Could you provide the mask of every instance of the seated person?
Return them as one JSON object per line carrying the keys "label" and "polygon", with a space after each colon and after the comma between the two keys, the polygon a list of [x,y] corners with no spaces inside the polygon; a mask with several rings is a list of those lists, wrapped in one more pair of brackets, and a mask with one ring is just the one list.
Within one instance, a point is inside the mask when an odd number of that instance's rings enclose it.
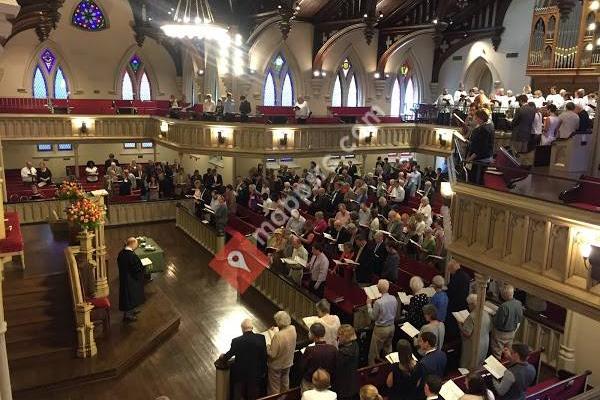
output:
{"label": "seated person", "polygon": [[93,160],[92,162],[91,160],[87,162],[85,170],[86,177],[86,181],[89,182],[97,182],[98,180],[98,169]]}
{"label": "seated person", "polygon": [[33,184],[31,186],[31,191],[30,200],[39,200],[44,198],[44,196],[39,192],[38,187],[37,185]]}
{"label": "seated person", "polygon": [[51,171],[47,168],[45,163],[43,161],[40,165],[40,169],[38,170],[37,171],[37,177],[38,187],[44,187],[50,185],[52,185],[52,175]]}
{"label": "seated person", "polygon": [[37,177],[37,170],[33,167],[32,163],[28,161],[27,163],[26,161],[26,166],[21,169],[21,174],[22,182],[25,183],[33,183],[36,181]]}
{"label": "seated person", "polygon": [[535,367],[527,362],[527,358],[530,352],[529,348],[526,344],[514,343],[510,349],[505,348],[503,353],[513,364],[505,371],[501,381],[494,379],[493,384],[495,391],[499,395],[498,400],[518,400],[525,399],[527,388],[534,382],[536,375],[536,371]]}

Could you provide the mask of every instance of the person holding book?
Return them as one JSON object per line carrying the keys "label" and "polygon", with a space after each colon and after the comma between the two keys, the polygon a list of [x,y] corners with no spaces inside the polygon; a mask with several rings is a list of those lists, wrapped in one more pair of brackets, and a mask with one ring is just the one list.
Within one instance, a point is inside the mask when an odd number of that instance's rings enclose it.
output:
{"label": "person holding book", "polygon": [[323,297],[325,283],[329,267],[329,261],[323,250],[322,246],[318,243],[315,243],[312,248],[312,252],[313,256],[307,266],[310,271],[311,282],[310,285],[311,290],[320,297]]}
{"label": "person holding book", "polygon": [[313,229],[315,233],[319,234],[323,234],[326,230],[328,226],[327,220],[324,218],[324,214],[323,211],[318,211],[314,213],[315,218],[314,223],[314,227]]}
{"label": "person holding book", "polygon": [[[471,360],[475,340],[473,336],[475,332],[475,324],[477,317],[477,294],[470,294],[467,298],[468,308],[470,312],[468,317],[462,323],[458,322],[462,340],[460,364],[460,367],[465,368],[472,367]],[[478,367],[482,365],[487,355],[490,341],[491,319],[487,311],[483,310],[481,316],[481,324],[478,354],[474,365]]]}
{"label": "person holding book", "polygon": [[334,388],[339,400],[355,400],[359,392],[359,379],[357,371],[359,364],[359,345],[355,330],[352,325],[344,324],[338,329],[338,349],[336,365],[336,374]]}
{"label": "person holding book", "polygon": [[485,381],[482,376],[480,372],[472,372],[467,375],[465,382],[466,389],[466,393],[457,400],[494,400],[495,398],[493,394],[487,387]]}
{"label": "person holding book", "polygon": [[396,349],[398,356],[398,362],[392,366],[392,370],[388,375],[386,381],[387,388],[390,388],[389,400],[416,400],[421,398],[420,383],[424,377],[424,369],[422,364],[417,362],[413,357],[411,344],[406,340],[402,339],[397,342]]}
{"label": "person holding book", "polygon": [[324,339],[325,335],[325,328],[323,324],[319,322],[314,322],[309,329],[309,338],[314,344],[306,347],[300,363],[300,372],[302,376],[301,389],[303,393],[314,388],[312,381],[312,377],[315,371],[321,368],[328,372],[335,379],[336,374],[337,350],[335,346],[326,343]]}
{"label": "person holding book", "polygon": [[497,400],[525,400],[527,388],[534,382],[536,375],[536,370],[534,366],[527,362],[527,358],[530,352],[529,348],[526,344],[514,343],[510,349],[506,348],[503,353],[513,364],[505,371],[503,376],[500,381],[494,379],[493,382],[494,389],[499,396]]}
{"label": "person holding book", "polygon": [[289,390],[289,375],[290,369],[293,364],[297,336],[296,329],[291,323],[291,318],[287,312],[283,311],[279,311],[274,315],[274,319],[277,329],[272,338],[270,345],[267,346],[268,362],[268,395],[280,393]]}
{"label": "person holding book", "polygon": [[249,319],[244,319],[241,325],[242,335],[232,340],[230,350],[226,353],[221,355],[220,359],[224,361],[228,361],[234,357],[234,361],[230,369],[230,374],[233,385],[233,400],[243,399],[252,400],[261,397],[260,389],[261,383],[267,371],[267,351],[264,335],[253,333],[253,322]]}
{"label": "person holding book", "polygon": [[288,276],[299,286],[301,285],[305,265],[308,260],[308,252],[304,247],[300,238],[296,236],[291,237],[292,247],[292,254],[289,260],[299,260],[299,263],[289,263],[289,272]]}
{"label": "person holding book", "polygon": [[389,294],[389,282],[383,278],[378,281],[377,287],[382,296],[374,302],[368,297],[366,301],[369,316],[374,323],[374,327],[369,350],[368,361],[369,366],[375,364],[377,360],[382,360],[385,355],[390,353],[392,349],[392,342],[395,330],[394,323],[397,311],[398,303],[397,299]]}
{"label": "person holding book", "polygon": [[387,255],[386,259],[385,259],[381,273],[382,278],[395,283],[398,279],[398,270],[400,262],[400,258],[396,244],[392,240],[388,240],[385,244]]}
{"label": "person holding book", "polygon": [[[419,335],[425,332],[429,332],[433,333],[436,337],[437,347],[443,350],[443,346],[445,337],[445,327],[443,322],[438,320],[437,315],[437,311],[436,307],[432,304],[428,304],[423,307],[423,314],[427,323],[421,327]],[[419,354],[423,355],[419,349]]]}
{"label": "person holding book", "polygon": [[447,286],[446,288],[444,276],[437,275],[432,278],[431,286],[435,289],[435,294],[431,298],[431,303],[436,307],[437,313],[437,319],[442,322],[446,320],[448,304],[448,297],[446,292]]}

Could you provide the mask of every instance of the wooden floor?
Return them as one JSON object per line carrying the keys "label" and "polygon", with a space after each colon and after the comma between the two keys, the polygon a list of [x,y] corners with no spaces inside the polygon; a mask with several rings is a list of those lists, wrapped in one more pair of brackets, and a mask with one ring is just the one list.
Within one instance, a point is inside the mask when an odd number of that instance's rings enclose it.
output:
{"label": "wooden floor", "polygon": [[[147,235],[154,238],[165,251],[168,266],[165,272],[154,276],[154,281],[148,284],[148,291],[160,294],[160,298],[165,298],[181,316],[179,331],[138,364],[120,378],[91,384],[58,392],[18,395],[15,399],[74,400],[101,400],[108,399],[151,400],[160,395],[167,395],[171,400],[186,399],[213,399],[215,395],[215,372],[213,363],[220,353],[227,350],[231,339],[240,334],[239,324],[243,318],[254,318],[257,331],[263,330],[271,326],[273,313],[277,311],[275,307],[252,289],[242,297],[207,266],[211,256],[175,227],[174,222],[113,228],[107,230],[107,243],[109,250],[111,287],[115,285],[117,279],[115,258],[127,236]],[[59,252],[52,250],[56,244],[44,236],[37,243],[27,240],[38,235],[39,226],[24,227],[27,261],[35,256],[43,257],[45,246],[58,257]],[[43,261],[33,262],[27,274],[51,272],[58,268],[44,256]],[[61,368],[61,364],[49,359],[46,368],[50,369]],[[137,329],[135,323],[129,327],[115,327],[119,329]],[[112,295],[115,307],[118,303],[114,289]],[[137,325],[142,329],[144,323],[140,320]],[[55,263],[63,264],[61,259]],[[142,310],[141,319],[145,317]]]}

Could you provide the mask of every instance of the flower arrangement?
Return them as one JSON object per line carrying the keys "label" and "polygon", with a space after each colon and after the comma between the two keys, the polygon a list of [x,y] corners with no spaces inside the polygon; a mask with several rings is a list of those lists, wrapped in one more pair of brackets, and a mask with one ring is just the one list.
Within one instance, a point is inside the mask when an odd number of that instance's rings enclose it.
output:
{"label": "flower arrangement", "polygon": [[66,211],[68,220],[77,224],[85,230],[91,230],[99,225],[101,217],[101,211],[97,204],[88,199],[82,198],[68,207]]}
{"label": "flower arrangement", "polygon": [[80,186],[78,182],[63,181],[59,187],[57,191],[57,196],[62,200],[66,200],[75,201],[80,199],[84,197],[84,193]]}

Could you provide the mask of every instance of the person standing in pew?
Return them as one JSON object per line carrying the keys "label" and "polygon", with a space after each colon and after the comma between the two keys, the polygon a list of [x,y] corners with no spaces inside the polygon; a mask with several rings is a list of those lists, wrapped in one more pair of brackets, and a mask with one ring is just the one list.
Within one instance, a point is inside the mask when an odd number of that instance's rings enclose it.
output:
{"label": "person standing in pew", "polygon": [[437,340],[435,334],[431,332],[423,332],[418,337],[419,354],[424,354],[419,362],[423,365],[425,376],[430,375],[445,376],[445,374],[447,359],[446,353],[437,347]]}
{"label": "person standing in pew", "polygon": [[395,243],[391,240],[387,240],[385,245],[387,256],[383,264],[383,268],[381,272],[381,277],[391,282],[397,282],[398,278],[398,270],[400,262],[400,257]]}
{"label": "person standing in pew", "polygon": [[399,362],[391,367],[392,371],[388,375],[386,381],[387,388],[390,388],[390,400],[417,400],[421,399],[420,383],[424,377],[424,368],[422,364],[414,360],[412,346],[407,340],[402,339],[397,342],[396,349],[398,356]]}
{"label": "person standing in pew", "polygon": [[536,370],[534,366],[527,362],[527,358],[530,352],[529,347],[525,344],[515,343],[509,348],[505,348],[503,352],[506,357],[513,363],[505,372],[500,382],[494,378],[493,383],[494,389],[499,396],[497,400],[525,400],[527,388],[534,383],[536,375]]}
{"label": "person standing in pew", "polygon": [[138,312],[137,308],[145,302],[144,285],[144,268],[140,259],[134,252],[138,246],[138,242],[136,238],[131,237],[127,239],[125,247],[121,250],[117,258],[117,262],[119,271],[119,309],[124,312],[123,320],[126,322],[132,322],[136,321]]}
{"label": "person standing in pew", "polygon": [[[460,367],[467,368],[471,365],[472,349],[474,343],[475,321],[477,317],[477,294],[473,293],[467,296],[469,315],[459,326],[462,338],[461,354],[460,363]],[[489,348],[491,327],[491,318],[487,311],[483,310],[482,313],[478,357],[476,361],[476,366],[481,366],[487,356]],[[448,317],[454,319],[454,316]]]}
{"label": "person standing in pew", "polygon": [[383,360],[386,355],[392,352],[392,341],[394,336],[395,328],[394,324],[398,306],[398,300],[389,294],[389,282],[384,279],[380,279],[377,285],[378,289],[382,296],[374,302],[372,299],[367,298],[366,303],[369,316],[372,321],[374,321],[374,326],[369,350],[368,361],[368,365],[373,365],[377,362]]}
{"label": "person standing in pew", "polygon": [[268,362],[268,394],[271,395],[283,392],[289,390],[289,375],[290,369],[293,364],[297,337],[296,328],[291,323],[291,317],[286,311],[279,311],[274,315],[274,319],[277,329],[271,328],[274,333],[271,344],[267,346]]}
{"label": "person standing in pew", "polygon": [[423,311],[423,307],[428,304],[430,300],[425,292],[423,291],[424,285],[422,278],[418,276],[413,276],[408,283],[413,294],[407,307],[407,321],[411,323],[416,329],[420,329],[426,323]]}
{"label": "person standing in pew", "polygon": [[[295,259],[297,258],[301,260],[305,263],[308,261],[308,254],[307,250],[303,247],[302,242],[299,237],[293,235],[291,239],[292,245],[292,252],[291,259]],[[289,264],[289,277],[299,286],[301,286],[304,269],[303,265],[299,264]]]}
{"label": "person standing in pew", "polygon": [[437,399],[443,400],[439,393],[441,390],[442,384],[442,380],[440,376],[434,375],[427,375],[424,381],[424,392],[426,400],[439,400]]}
{"label": "person standing in pew", "polygon": [[470,277],[463,269],[462,271],[460,264],[455,260],[451,260],[446,267],[450,275],[447,292],[448,298],[448,310],[446,320],[446,332],[448,337],[458,337],[459,333],[459,329],[456,320],[452,314],[468,308],[466,299],[470,291]]}
{"label": "person standing in pew", "polygon": [[356,240],[357,250],[355,260],[359,265],[355,267],[354,278],[358,284],[362,286],[370,284],[373,272],[373,268],[378,265],[374,262],[373,252],[368,243],[366,236],[364,234],[358,236]]}
{"label": "person standing in pew", "polygon": [[341,324],[338,316],[330,314],[330,303],[325,299],[321,299],[316,305],[317,316],[319,317],[319,321],[325,328],[325,334],[324,338],[325,342],[334,346],[337,348],[338,346],[338,333]]}
{"label": "person standing in pew", "polygon": [[446,321],[448,305],[448,297],[445,291],[447,289],[444,277],[440,275],[435,275],[432,280],[431,285],[435,290],[435,294],[431,297],[431,303],[436,307],[437,313],[437,319],[442,322]]}
{"label": "person standing in pew", "polygon": [[307,265],[307,267],[310,271],[311,280],[310,285],[310,289],[321,298],[323,297],[325,282],[327,278],[327,274],[329,269],[329,261],[327,257],[324,253],[320,243],[315,243],[312,248],[312,252],[313,256]]}
{"label": "person standing in pew", "polygon": [[470,372],[465,381],[466,390],[464,395],[457,400],[494,400],[495,398],[493,394],[487,387],[484,379],[480,373],[476,372]]}
{"label": "person standing in pew", "polygon": [[314,388],[312,381],[312,377],[315,371],[321,368],[328,372],[332,379],[336,378],[337,350],[335,346],[326,343],[324,339],[325,335],[325,328],[321,322],[314,322],[309,329],[309,339],[315,344],[305,348],[300,364],[300,369],[302,377],[301,387],[302,393]]}
{"label": "person standing in pew", "polygon": [[253,322],[249,319],[244,319],[241,324],[242,336],[237,337],[232,340],[230,350],[226,353],[220,355],[220,360],[227,361],[235,357],[231,370],[231,380],[233,384],[233,400],[254,400],[261,396],[260,390],[261,382],[265,376],[267,371],[267,350],[264,335],[253,333]]}
{"label": "person standing in pew", "polygon": [[339,346],[336,361],[336,378],[334,382],[334,389],[338,396],[338,400],[356,400],[359,392],[359,377],[357,371],[359,364],[359,355],[360,351],[357,338],[356,333],[352,325],[345,324],[340,326],[337,336]]}
{"label": "person standing in pew", "polygon": [[492,353],[496,358],[500,358],[505,348],[509,348],[512,344],[516,331],[523,319],[523,306],[521,302],[514,298],[514,286],[505,283],[500,290],[500,294],[504,302],[498,308],[492,319],[492,338],[491,345]]}

